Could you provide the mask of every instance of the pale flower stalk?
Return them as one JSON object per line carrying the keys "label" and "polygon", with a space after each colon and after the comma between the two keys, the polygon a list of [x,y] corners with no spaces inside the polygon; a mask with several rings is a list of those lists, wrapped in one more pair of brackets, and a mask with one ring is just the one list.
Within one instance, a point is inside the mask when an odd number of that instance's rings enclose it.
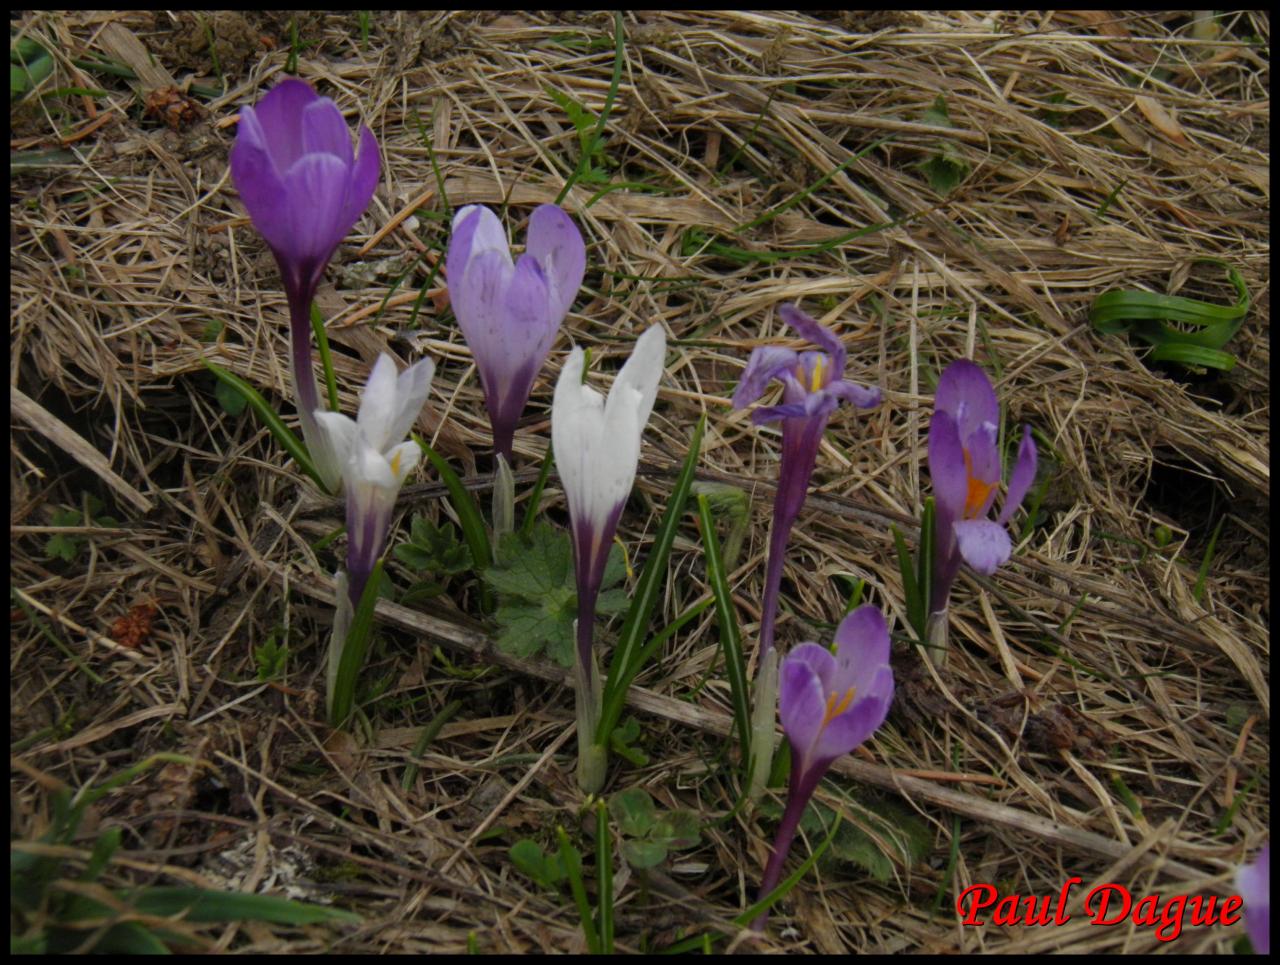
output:
{"label": "pale flower stalk", "polygon": [[639,337],[631,356],[617,375],[607,398],[583,384],[584,352],[575,346],[558,379],[552,406],[552,438],[555,460],[569,508],[578,599],[576,679],[580,786],[590,794],[603,787],[605,755],[602,748],[593,747],[595,726],[600,720],[602,694],[593,651],[593,631],[596,605],[604,570],[623,506],[631,491],[639,459],[641,435],[651,413],[664,367],[665,335],[660,325],[654,325]]}
{"label": "pale flower stalk", "polygon": [[435,363],[425,358],[397,376],[392,358],[383,353],[375,364],[363,392],[356,420],[339,413],[320,411],[315,414],[326,450],[341,468],[346,494],[347,549],[346,570],[337,573],[337,611],[330,647],[327,681],[327,704],[332,712],[333,688],[353,613],[361,598],[370,575],[385,547],[391,517],[399,490],[422,455],[416,442],[403,441],[419,416],[430,389]]}

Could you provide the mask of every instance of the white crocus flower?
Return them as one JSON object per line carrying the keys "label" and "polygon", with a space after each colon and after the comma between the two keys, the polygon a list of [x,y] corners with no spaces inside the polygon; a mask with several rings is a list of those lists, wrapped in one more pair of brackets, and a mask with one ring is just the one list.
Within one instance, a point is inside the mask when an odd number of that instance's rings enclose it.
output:
{"label": "white crocus flower", "polygon": [[661,325],[654,325],[638,338],[632,354],[615,379],[607,398],[583,384],[584,352],[575,346],[558,379],[552,406],[552,438],[555,460],[569,508],[578,599],[576,682],[579,747],[579,784],[588,792],[598,791],[604,780],[604,754],[591,746],[600,713],[601,692],[591,649],[596,601],[609,551],[624,504],[632,488],[639,458],[641,434],[653,407],[664,366],[665,335]]}
{"label": "white crocus flower", "polygon": [[375,364],[364,389],[356,420],[339,413],[317,410],[315,416],[324,438],[323,449],[340,466],[345,489],[348,544],[346,574],[340,573],[336,585],[339,597],[328,666],[328,700],[332,701],[333,686],[350,622],[371,572],[384,549],[392,511],[401,486],[417,464],[422,453],[416,443],[404,440],[424,405],[434,372],[434,361],[422,359],[397,377],[393,358],[383,353]]}

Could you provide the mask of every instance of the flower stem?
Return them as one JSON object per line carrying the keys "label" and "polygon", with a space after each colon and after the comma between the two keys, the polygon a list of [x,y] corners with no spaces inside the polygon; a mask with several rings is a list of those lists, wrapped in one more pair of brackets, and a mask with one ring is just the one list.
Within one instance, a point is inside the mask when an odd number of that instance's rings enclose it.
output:
{"label": "flower stem", "polygon": [[926,625],[926,644],[925,648],[926,657],[936,669],[941,670],[945,667],[948,653],[948,612],[945,608],[930,613]]}
{"label": "flower stem", "polygon": [[595,736],[602,712],[602,695],[598,668],[590,647],[590,623],[587,623],[588,650],[585,662],[581,656],[581,646],[579,657],[574,666],[575,688],[575,707],[577,724],[578,756],[577,778],[580,788],[588,794],[597,793],[604,785],[606,765],[606,755],[603,747],[594,743]]}
{"label": "flower stem", "polygon": [[778,651],[772,647],[762,654],[754,691],[754,702],[751,719],[751,753],[748,792],[749,799],[757,800],[763,792],[772,768],[772,761],[776,735],[775,721],[778,683]]}
{"label": "flower stem", "polygon": [[[777,885],[801,817],[816,785],[816,780],[803,780],[798,763],[793,766],[787,803],[775,836],[772,854],[766,867],[756,900],[766,898]],[[769,913],[767,909],[757,917],[751,926],[754,931],[763,932]]]}

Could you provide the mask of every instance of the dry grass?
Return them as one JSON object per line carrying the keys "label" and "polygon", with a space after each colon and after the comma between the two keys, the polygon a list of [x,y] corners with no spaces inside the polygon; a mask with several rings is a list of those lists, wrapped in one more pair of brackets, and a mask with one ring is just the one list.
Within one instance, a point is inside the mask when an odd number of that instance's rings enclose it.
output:
{"label": "dry grass", "polygon": [[[1054,447],[1044,523],[993,580],[962,579],[953,598],[953,658],[939,677],[901,640],[891,721],[819,794],[849,817],[848,789],[889,788],[936,831],[933,854],[878,883],[848,864],[820,865],[777,910],[762,946],[795,951],[1151,951],[1163,946],[1147,927],[961,928],[950,909],[959,888],[984,881],[1021,894],[1055,894],[1069,875],[1152,891],[1230,892],[1233,869],[1265,839],[1269,816],[1269,23],[1265,15],[1228,15],[1216,37],[1195,41],[1185,15],[852,14],[825,21],[792,14],[628,14],[625,67],[605,146],[616,180],[646,181],[664,193],[576,186],[564,202],[589,239],[589,277],[516,437],[524,479],[547,446],[550,388],[571,338],[610,369],[647,324],[664,323],[672,352],[622,536],[634,553],[651,535],[697,415],[710,416],[701,469],[752,492],[755,522],[731,581],[749,642],[758,613],[778,437],[726,403],[752,346],[786,338],[773,308],[794,299],[844,336],[854,376],[886,390],[881,408],[835,418],[791,546],[779,639],[825,638],[844,607],[843,573],[866,579],[870,597],[904,626],[889,524],[915,515],[928,488],[919,464],[937,370],[962,354],[992,370],[1012,423],[1031,422]],[[199,757],[204,778],[172,765],[121,788],[92,809],[91,824],[126,831],[108,883],[192,882],[336,902],[364,916],[358,929],[231,926],[206,933],[217,950],[461,951],[473,931],[483,951],[580,950],[573,904],[535,889],[506,859],[509,843],[575,821],[572,700],[557,669],[493,655],[463,596],[425,612],[387,606],[385,651],[369,672],[390,682],[368,734],[332,736],[317,709],[335,549],[312,548],[341,518],[334,502],[318,499],[251,416],[226,415],[199,360],[216,358],[274,398],[287,400],[285,303],[275,268],[226,177],[234,111],[278,81],[288,53],[287,17],[214,18],[228,90],[195,125],[174,132],[141,115],[145,87],[76,68],[70,60],[119,49],[122,24],[177,78],[217,86],[204,34],[188,15],[38,13],[19,23],[62,58],[45,88],[106,88],[25,100],[13,113],[16,147],[67,149],[69,161],[11,175],[11,586],[39,621],[15,615],[11,653],[12,835],[32,841],[48,823],[52,782],[79,787],[160,750]],[[379,349],[440,364],[422,429],[482,487],[489,430],[470,353],[433,298],[413,303],[446,233],[419,115],[452,204],[508,202],[512,223],[557,194],[580,148],[551,87],[600,112],[613,66],[609,15],[401,14],[374,20],[366,48],[351,14],[302,22],[299,73],[371,125],[383,148],[384,179],[321,291],[347,410]],[[738,913],[752,897],[773,824],[736,814],[727,717],[711,610],[639,682],[649,767],[614,766],[612,788],[641,784],[662,801],[714,816],[703,843],[650,880],[619,880],[618,947],[655,946]],[[1114,286],[1228,299],[1223,278],[1200,258],[1222,258],[1242,272],[1254,300],[1228,377],[1187,381],[1150,369],[1132,345],[1088,328],[1089,302]],[[84,528],[74,564],[46,558],[55,510],[80,505],[85,492],[103,498],[119,526]],[[692,521],[677,542],[661,616],[669,621],[705,593]],[[407,793],[400,781],[419,728],[455,697],[464,708],[435,741]],[[957,192],[935,195],[921,166],[945,143],[970,169]],[[285,684],[258,683],[253,652],[274,631],[292,647]],[[733,234],[881,137],[889,139],[774,220]],[[158,608],[150,635],[136,650],[120,644],[113,623],[147,601]],[[1238,929],[1190,928],[1172,948],[1226,952]],[[687,240],[690,228],[754,254],[787,253],[783,260],[736,261]],[[437,484],[406,488],[404,510],[444,512]],[[903,224],[821,250],[812,247],[850,230],[904,216]],[[1192,593],[1213,525],[1225,517],[1200,600]],[[958,858],[940,913],[931,913],[958,832]],[[393,277],[425,250],[425,259],[380,312]],[[941,92],[953,129],[924,122]]]}

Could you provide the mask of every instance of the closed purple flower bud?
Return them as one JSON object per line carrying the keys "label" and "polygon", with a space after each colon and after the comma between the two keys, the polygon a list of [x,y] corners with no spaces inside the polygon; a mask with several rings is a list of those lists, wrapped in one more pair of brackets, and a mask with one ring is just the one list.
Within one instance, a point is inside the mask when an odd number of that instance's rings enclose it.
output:
{"label": "closed purple flower bud", "polygon": [[359,150],[353,152],[350,129],[333,100],[318,95],[307,82],[287,78],[254,105],[241,108],[237,138],[230,155],[231,176],[252,221],[273,252],[281,272],[290,308],[291,367],[304,435],[326,485],[335,488],[342,468],[316,456],[315,412],[319,403],[310,350],[310,305],[324,270],[335,249],[367,208],[379,179],[378,147],[370,128],[361,124]]}
{"label": "closed purple flower bud", "polygon": [[474,205],[461,208],[455,215],[447,256],[447,268],[451,305],[480,373],[493,433],[495,452],[511,460],[514,429],[566,313],[572,305],[584,277],[586,253],[581,233],[566,213],[554,204],[544,204],[535,209],[529,219],[526,250],[516,261],[512,259],[506,234],[496,215],[486,207]]}

